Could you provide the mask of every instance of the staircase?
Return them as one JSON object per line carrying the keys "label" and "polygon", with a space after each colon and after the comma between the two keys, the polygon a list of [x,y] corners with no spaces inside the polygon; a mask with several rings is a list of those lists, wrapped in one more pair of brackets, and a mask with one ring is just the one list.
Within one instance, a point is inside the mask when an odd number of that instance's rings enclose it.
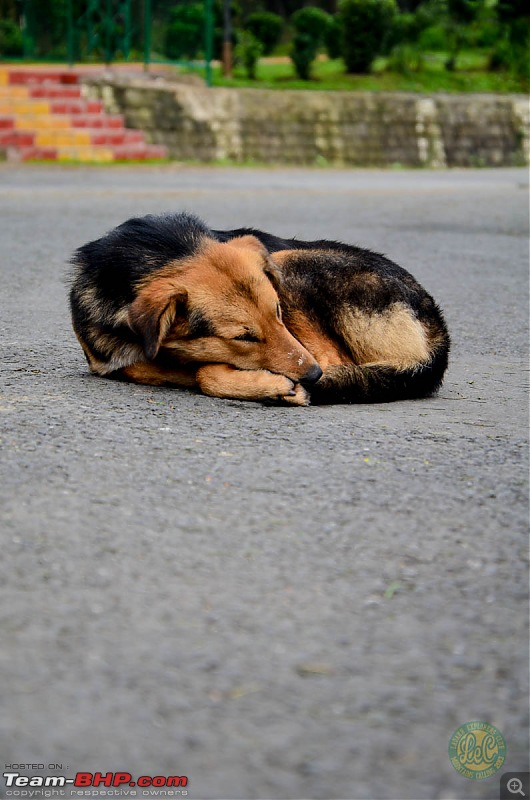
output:
{"label": "staircase", "polygon": [[80,73],[72,70],[15,68],[0,67],[0,151],[4,151],[8,161],[15,162],[36,160],[47,161],[72,161],[84,163],[95,162],[138,161],[167,158],[166,148],[145,143],[143,131],[125,128],[123,116],[105,114],[102,101],[86,99],[83,95],[84,89],[80,81]]}

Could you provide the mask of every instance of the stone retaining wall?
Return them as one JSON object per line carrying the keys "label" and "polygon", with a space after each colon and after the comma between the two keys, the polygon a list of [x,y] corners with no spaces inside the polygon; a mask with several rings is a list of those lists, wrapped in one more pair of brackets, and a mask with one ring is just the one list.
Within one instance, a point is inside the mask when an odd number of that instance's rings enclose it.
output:
{"label": "stone retaining wall", "polygon": [[224,160],[295,165],[326,164],[340,166],[387,166],[392,165],[441,167],[464,166],[511,166],[529,164],[529,105],[527,97],[515,95],[429,95],[382,93],[275,91],[255,89],[209,89],[202,86],[144,80],[104,79],[89,79],[85,87],[87,95],[103,99],[107,111],[124,114],[128,125],[142,129],[151,142],[165,145],[174,159],[202,161]]}

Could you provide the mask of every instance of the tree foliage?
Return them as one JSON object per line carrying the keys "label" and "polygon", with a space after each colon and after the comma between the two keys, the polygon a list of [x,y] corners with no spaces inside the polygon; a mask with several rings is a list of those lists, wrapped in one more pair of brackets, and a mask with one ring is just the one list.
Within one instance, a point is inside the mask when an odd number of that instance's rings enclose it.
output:
{"label": "tree foliage", "polygon": [[23,53],[23,42],[22,33],[17,23],[10,19],[0,19],[0,56],[11,57],[21,56]]}
{"label": "tree foliage", "polygon": [[372,64],[377,55],[383,52],[391,32],[397,12],[397,8],[394,0],[341,0],[339,11],[343,34],[343,56],[347,71],[351,73],[369,73]]}
{"label": "tree foliage", "polygon": [[180,59],[184,58],[191,59],[196,58],[200,52],[204,50],[204,27],[205,23],[203,3],[198,2],[193,4],[176,6],[172,9],[169,23],[166,29],[165,44],[165,54],[172,59]]}
{"label": "tree foliage", "polygon": [[[490,69],[508,72],[524,82],[528,80],[530,40],[530,6],[527,0],[231,0],[234,44],[240,43],[238,56],[247,73],[254,72],[259,58],[274,51],[279,41],[290,42],[290,55],[298,77],[309,78],[317,54],[326,50],[331,59],[343,58],[347,72],[367,73],[379,55],[385,55],[390,70],[406,71],[422,69],[435,62],[428,53],[443,53],[448,70],[457,70],[465,50],[473,50],[489,58]],[[67,52],[67,25],[69,0],[0,0],[0,57],[18,57],[25,53],[35,57],[65,59]],[[202,58],[205,50],[205,0],[151,0],[152,18],[152,48],[155,55],[177,60]],[[88,21],[88,0],[72,0],[76,57],[100,58],[109,43],[112,57],[124,55],[117,44],[123,29],[124,14],[116,12],[111,33],[103,17],[105,8],[120,9],[119,0],[102,0]],[[143,14],[146,0],[129,0],[132,24],[130,36],[133,54],[140,57],[143,49]],[[214,58],[220,58],[223,38],[223,0],[214,0]],[[97,42],[91,53],[87,44],[90,36]]]}
{"label": "tree foliage", "polygon": [[290,56],[295,68],[297,76],[303,80],[308,80],[311,76],[311,67],[318,53],[319,47],[325,42],[326,34],[332,23],[332,18],[328,13],[317,7],[305,7],[295,12],[290,19],[295,31]]}
{"label": "tree foliage", "polygon": [[248,78],[251,80],[256,80],[256,72],[259,59],[263,53],[263,45],[250,31],[242,31],[238,39],[238,43],[235,48],[234,53],[236,61],[242,63]]}
{"label": "tree foliage", "polygon": [[247,18],[244,25],[244,29],[252,34],[261,44],[264,56],[270,54],[279,41],[284,27],[284,23],[282,17],[271,12],[265,11],[251,13]]}

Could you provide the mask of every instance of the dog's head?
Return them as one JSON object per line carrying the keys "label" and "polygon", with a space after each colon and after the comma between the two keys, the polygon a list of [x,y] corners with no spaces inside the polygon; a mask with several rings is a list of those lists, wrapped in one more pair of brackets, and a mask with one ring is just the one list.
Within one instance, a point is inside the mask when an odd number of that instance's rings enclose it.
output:
{"label": "dog's head", "polygon": [[152,361],[161,349],[174,355],[178,362],[225,363],[244,370],[262,369],[284,375],[297,382],[314,383],[322,373],[312,355],[292,336],[283,323],[279,299],[275,288],[280,277],[278,270],[265,248],[255,236],[245,235],[223,244],[206,238],[199,252],[191,257],[173,262],[138,288],[138,294],[129,311],[130,326],[141,336],[146,357]]}

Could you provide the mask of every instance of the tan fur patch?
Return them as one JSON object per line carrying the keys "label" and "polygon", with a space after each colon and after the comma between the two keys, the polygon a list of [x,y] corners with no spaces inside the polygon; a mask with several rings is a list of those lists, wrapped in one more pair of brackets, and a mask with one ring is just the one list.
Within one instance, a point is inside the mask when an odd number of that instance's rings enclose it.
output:
{"label": "tan fur patch", "polygon": [[112,358],[108,361],[102,361],[95,357],[88,348],[84,348],[89,364],[91,371],[98,375],[107,375],[127,365],[140,360],[143,356],[141,348],[132,344],[117,344],[112,351]]}
{"label": "tan fur patch", "polygon": [[83,290],[77,293],[77,298],[80,306],[84,308],[88,312],[93,314],[96,313],[99,317],[99,311],[100,303],[98,300],[98,289],[94,286],[83,287]]}
{"label": "tan fur patch", "polygon": [[174,385],[191,388],[196,387],[195,369],[189,370],[177,368],[173,369],[167,368],[148,362],[129,365],[121,370],[122,375],[139,384],[160,386],[165,385]]}
{"label": "tan fur patch", "polygon": [[[289,249],[276,251],[272,255],[273,261],[280,265],[289,260],[290,259],[303,259],[305,251],[303,250],[294,250]],[[329,255],[329,253],[334,251],[322,249],[315,249],[317,248],[307,251],[311,255]]]}
{"label": "tan fur patch", "polygon": [[[173,358],[184,362],[229,364],[242,370],[265,370],[287,376],[298,382],[316,365],[314,358],[289,331],[280,319],[278,295],[264,273],[267,265],[266,252],[255,237],[241,237],[232,243],[206,242],[199,253],[192,258],[171,263],[157,273],[156,277],[143,281],[138,294],[130,309],[130,319],[133,329],[142,336],[147,360],[153,360],[161,347],[171,352]],[[189,336],[189,324],[195,310],[209,327],[208,335]],[[170,303],[170,298],[185,295],[185,310],[182,316],[175,314],[175,306]],[[250,340],[242,341],[246,335]]]}
{"label": "tan fur patch", "polygon": [[308,396],[303,387],[294,385],[292,381],[282,375],[271,373],[265,370],[248,371],[235,369],[225,364],[209,364],[199,368],[197,372],[197,381],[201,391],[205,394],[216,397],[241,399],[258,401],[267,399],[274,400],[280,400],[293,405],[308,405]]}
{"label": "tan fur patch", "polygon": [[89,344],[81,338],[78,332],[74,329],[75,334],[82,348],[92,373],[102,376],[107,375],[126,365],[139,361],[144,358],[142,348],[138,345],[123,342],[111,335],[98,333],[97,327],[93,327],[88,330],[90,340],[93,346],[103,354],[111,357],[108,361],[103,361],[95,356]]}
{"label": "tan fur patch", "polygon": [[311,353],[323,371],[329,367],[344,364],[351,363],[351,358],[340,349],[339,345],[328,337],[301,312],[296,310],[284,315],[284,319],[286,326],[298,341]]}
{"label": "tan fur patch", "polygon": [[342,315],[342,333],[354,357],[354,362],[360,365],[385,362],[403,370],[429,360],[430,354],[426,332],[423,326],[403,303],[396,303],[383,312],[370,314],[360,311],[344,311]]}

